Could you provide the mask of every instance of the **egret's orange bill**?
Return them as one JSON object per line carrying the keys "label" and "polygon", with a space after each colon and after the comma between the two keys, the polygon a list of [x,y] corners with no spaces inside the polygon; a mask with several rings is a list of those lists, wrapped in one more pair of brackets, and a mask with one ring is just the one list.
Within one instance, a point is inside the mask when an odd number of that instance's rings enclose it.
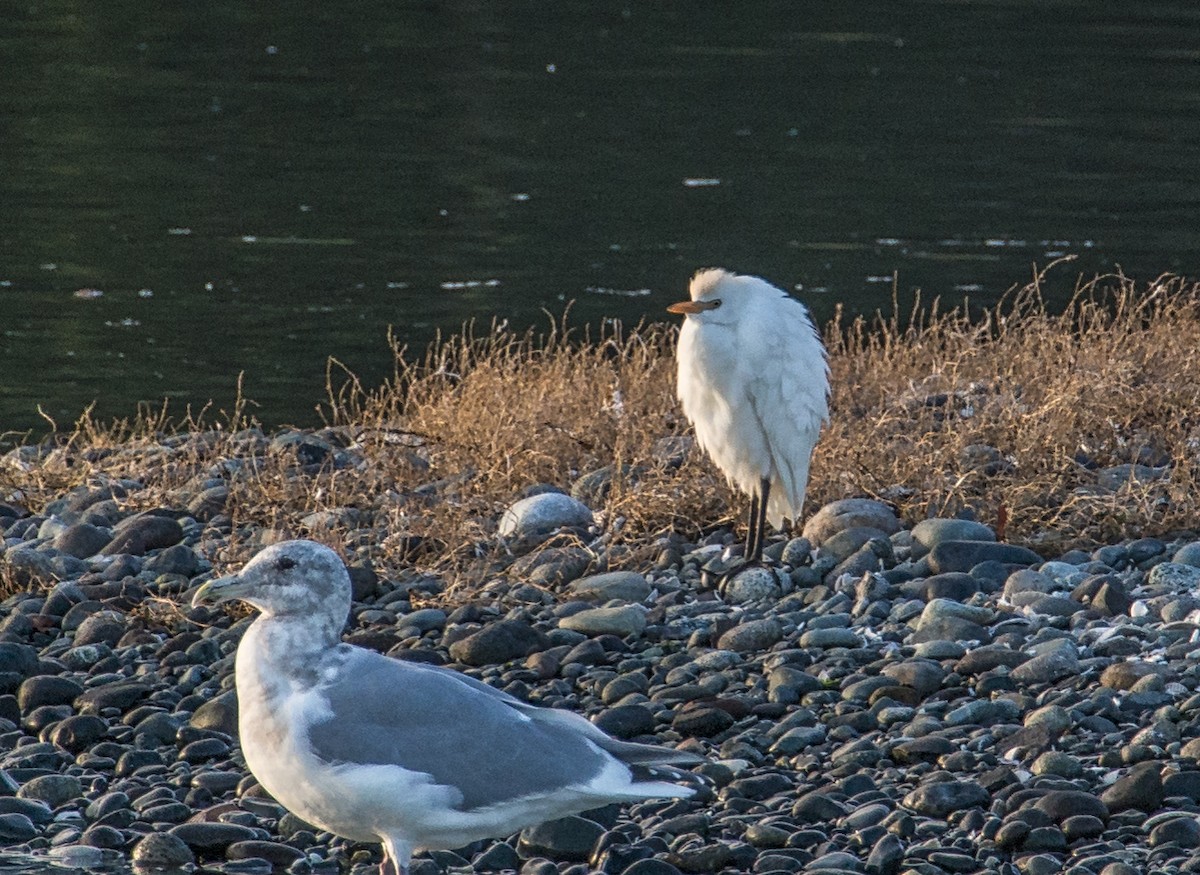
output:
{"label": "egret's orange bill", "polygon": [[712,301],[689,301],[691,300],[672,304],[666,308],[668,312],[685,315],[690,314],[697,314],[714,308],[718,306],[718,302]]}

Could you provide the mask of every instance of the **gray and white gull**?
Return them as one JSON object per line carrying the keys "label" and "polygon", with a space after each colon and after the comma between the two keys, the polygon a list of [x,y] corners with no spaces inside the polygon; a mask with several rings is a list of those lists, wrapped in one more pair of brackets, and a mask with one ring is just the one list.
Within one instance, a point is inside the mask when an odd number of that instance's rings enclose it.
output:
{"label": "gray and white gull", "polygon": [[262,611],[241,639],[236,658],[240,745],[253,777],[280,803],[313,825],[354,841],[383,843],[382,875],[406,875],[413,850],[457,848],[483,838],[505,836],[534,824],[610,803],[693,795],[695,778],[679,768],[702,760],[686,752],[613,739],[576,713],[532,706],[461,673],[418,663],[400,661],[339,641],[352,602],[349,575],[337,554],[316,542],[297,540],[262,549],[238,574],[205,582],[193,596],[193,606],[240,599]]}

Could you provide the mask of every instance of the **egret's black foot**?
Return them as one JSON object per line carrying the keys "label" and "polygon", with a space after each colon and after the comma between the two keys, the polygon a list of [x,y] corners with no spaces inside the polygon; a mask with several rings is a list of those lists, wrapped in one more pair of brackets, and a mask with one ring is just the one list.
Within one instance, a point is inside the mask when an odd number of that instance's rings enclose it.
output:
{"label": "egret's black foot", "polygon": [[715,589],[718,595],[724,598],[729,584],[734,578],[747,569],[758,567],[764,567],[765,564],[761,558],[755,559],[748,559],[741,555],[735,555],[728,558],[724,556],[711,560],[702,567],[702,581],[707,588]]}

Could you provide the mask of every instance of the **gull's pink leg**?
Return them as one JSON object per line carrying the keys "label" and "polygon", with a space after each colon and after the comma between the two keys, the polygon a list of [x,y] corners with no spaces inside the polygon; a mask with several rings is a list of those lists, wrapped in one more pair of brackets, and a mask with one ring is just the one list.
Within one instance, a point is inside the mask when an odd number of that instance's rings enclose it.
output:
{"label": "gull's pink leg", "polygon": [[403,842],[396,844],[385,838],[382,843],[383,859],[380,865],[380,875],[409,875],[409,862],[412,850],[411,845]]}

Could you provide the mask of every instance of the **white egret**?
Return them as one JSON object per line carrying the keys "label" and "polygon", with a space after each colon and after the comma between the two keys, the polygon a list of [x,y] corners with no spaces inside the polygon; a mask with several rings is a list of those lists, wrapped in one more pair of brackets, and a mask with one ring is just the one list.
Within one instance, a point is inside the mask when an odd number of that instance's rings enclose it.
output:
{"label": "white egret", "polygon": [[677,353],[677,393],[699,443],[732,485],[751,496],[745,556],[750,564],[760,563],[766,522],[780,528],[785,517],[796,520],[802,510],[812,452],[828,413],[829,380],[826,352],[804,305],[759,277],[733,274],[720,268],[697,271],[690,284],[690,300],[671,305],[667,311],[687,316],[679,334]]}

